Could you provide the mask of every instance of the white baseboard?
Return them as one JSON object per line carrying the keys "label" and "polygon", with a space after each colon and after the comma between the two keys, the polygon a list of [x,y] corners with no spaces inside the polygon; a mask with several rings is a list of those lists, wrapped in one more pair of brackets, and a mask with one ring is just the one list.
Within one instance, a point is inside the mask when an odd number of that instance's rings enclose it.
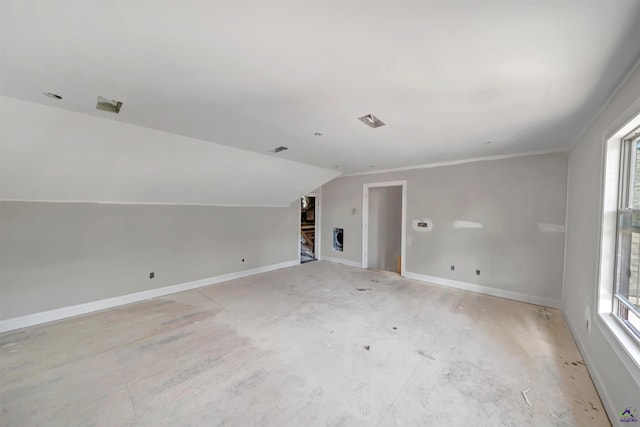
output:
{"label": "white baseboard", "polygon": [[0,333],[45,323],[132,303],[146,300],[179,292],[211,285],[231,280],[298,265],[298,259],[285,262],[226,274],[169,286],[91,302],[23,316],[4,320],[0,320]]}
{"label": "white baseboard", "polygon": [[323,256],[322,259],[324,261],[341,264],[349,266],[358,268],[362,268],[362,264],[359,262],[337,258]]}
{"label": "white baseboard", "polygon": [[[596,368],[596,365],[593,363],[589,354],[586,350],[583,343],[571,318],[567,315],[564,306],[561,309],[570,331],[582,356],[588,371],[599,395],[609,419],[613,425],[617,425],[613,421],[617,421],[618,411],[624,408],[616,408],[606,388],[601,376]],[[593,328],[596,325],[592,325]]]}
{"label": "white baseboard", "polygon": [[561,305],[560,301],[555,299],[536,296],[510,291],[464,282],[443,278],[436,277],[417,273],[406,272],[405,277],[409,279],[432,283],[448,287],[484,294],[513,300],[553,308],[559,309]]}

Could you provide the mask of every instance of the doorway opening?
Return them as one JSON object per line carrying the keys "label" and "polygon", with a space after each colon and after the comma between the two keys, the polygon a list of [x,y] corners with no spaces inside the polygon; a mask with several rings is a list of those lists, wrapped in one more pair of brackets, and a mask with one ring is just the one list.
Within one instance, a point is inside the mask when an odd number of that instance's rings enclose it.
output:
{"label": "doorway opening", "polygon": [[317,232],[316,222],[317,218],[316,211],[316,205],[317,197],[314,195],[309,195],[301,198],[300,221],[300,262],[303,263],[313,261],[317,259],[317,241],[316,236]]}
{"label": "doorway opening", "polygon": [[367,268],[392,272],[405,276],[405,247],[406,225],[406,180],[380,183],[364,184],[363,189],[363,235],[362,258],[362,268]]}

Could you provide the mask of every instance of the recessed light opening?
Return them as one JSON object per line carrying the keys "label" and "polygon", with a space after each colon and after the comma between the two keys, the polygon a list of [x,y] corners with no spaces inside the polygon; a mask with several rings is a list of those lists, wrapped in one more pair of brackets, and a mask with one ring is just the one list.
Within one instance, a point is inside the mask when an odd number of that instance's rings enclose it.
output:
{"label": "recessed light opening", "polygon": [[53,99],[59,100],[63,99],[61,98],[63,97],[55,93],[49,92],[44,92],[44,95]]}
{"label": "recessed light opening", "polygon": [[369,114],[358,118],[358,120],[359,120],[368,126],[372,128],[375,128],[380,127],[385,125],[385,123],[383,122],[373,114]]}
{"label": "recessed light opening", "polygon": [[113,113],[118,114],[123,104],[122,102],[105,98],[98,95],[96,109],[102,111],[110,112]]}

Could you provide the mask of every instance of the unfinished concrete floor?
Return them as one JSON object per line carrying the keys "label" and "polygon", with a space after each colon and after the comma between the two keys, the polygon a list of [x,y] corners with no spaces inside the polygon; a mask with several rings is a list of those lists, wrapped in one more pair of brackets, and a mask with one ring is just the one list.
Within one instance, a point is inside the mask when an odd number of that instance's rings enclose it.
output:
{"label": "unfinished concrete floor", "polygon": [[[0,425],[5,426],[513,426],[610,426],[575,344],[558,310],[411,281],[393,275],[319,262],[314,262],[80,317],[0,335],[1,410]],[[527,389],[531,407],[526,403],[520,391]]]}

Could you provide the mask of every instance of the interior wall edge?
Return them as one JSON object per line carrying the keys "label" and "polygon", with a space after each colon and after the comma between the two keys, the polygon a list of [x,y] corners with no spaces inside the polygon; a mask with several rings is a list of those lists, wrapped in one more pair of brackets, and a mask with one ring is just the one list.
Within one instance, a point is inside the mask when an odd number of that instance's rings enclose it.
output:
{"label": "interior wall edge", "polygon": [[480,285],[454,280],[417,273],[410,272],[406,272],[405,276],[406,278],[428,283],[469,291],[486,295],[498,297],[531,304],[557,309],[561,308],[561,301],[555,299],[526,294],[487,286]]}
{"label": "interior wall edge", "polygon": [[220,275],[168,286],[90,302],[27,315],[8,319],[0,320],[0,333],[28,327],[112,308],[128,304],[147,300],[184,291],[195,289],[245,277],[294,266],[299,264],[297,259],[284,262]]}

